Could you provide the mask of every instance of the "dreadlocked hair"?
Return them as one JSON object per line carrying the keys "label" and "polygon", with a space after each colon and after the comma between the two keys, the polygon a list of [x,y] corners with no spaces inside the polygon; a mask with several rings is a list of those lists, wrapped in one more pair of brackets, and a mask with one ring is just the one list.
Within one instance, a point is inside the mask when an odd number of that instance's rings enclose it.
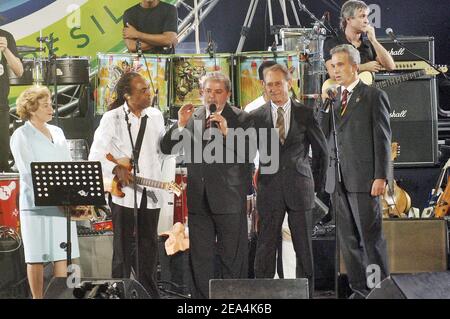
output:
{"label": "dreadlocked hair", "polygon": [[117,83],[114,90],[116,94],[116,99],[109,105],[108,110],[112,110],[118,107],[119,107],[125,103],[125,95],[127,94],[131,95],[131,83],[133,79],[141,76],[137,73],[133,72],[128,72],[124,74],[123,74]]}

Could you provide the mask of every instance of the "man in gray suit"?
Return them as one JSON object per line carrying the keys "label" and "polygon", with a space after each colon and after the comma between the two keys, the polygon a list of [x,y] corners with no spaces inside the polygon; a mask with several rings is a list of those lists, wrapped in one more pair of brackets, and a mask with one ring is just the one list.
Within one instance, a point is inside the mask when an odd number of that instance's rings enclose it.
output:
{"label": "man in gray suit", "polygon": [[[293,244],[297,259],[296,276],[309,279],[310,296],[313,292],[313,263],[311,234],[312,230],[312,209],[314,205],[314,191],[320,190],[324,185],[328,156],[325,137],[314,115],[313,109],[304,106],[289,98],[289,94],[291,86],[291,75],[285,66],[277,64],[264,70],[264,87],[270,100],[264,105],[251,113],[253,125],[258,130],[258,150],[270,153],[272,160],[278,160],[278,170],[270,172],[264,170],[271,162],[265,162],[261,156],[257,187],[258,191],[257,202],[257,207],[259,215],[258,240],[255,261],[255,277],[260,278],[273,278],[275,271],[276,246],[286,211]],[[308,157],[310,145],[312,149],[312,170]],[[265,130],[269,133],[266,139],[261,133]],[[271,142],[274,135],[278,141],[275,145]]]}
{"label": "man in gray suit", "polygon": [[[179,146],[183,146],[188,175],[187,183],[188,217],[190,248],[189,260],[193,279],[192,298],[208,299],[209,280],[215,278],[248,278],[248,252],[246,206],[246,196],[251,184],[251,160],[239,143],[231,143],[235,130],[246,130],[251,122],[249,114],[227,102],[231,94],[231,84],[229,78],[219,72],[213,72],[205,75],[201,80],[201,90],[203,105],[195,109],[192,104],[183,105],[178,113],[178,123],[172,126],[161,141],[162,152],[166,154],[176,153]],[[219,258],[220,269],[216,269],[216,251]]]}
{"label": "man in gray suit", "polygon": [[[352,298],[362,298],[384,278],[389,274],[387,262],[386,245],[382,232],[382,214],[379,196],[384,193],[387,180],[391,173],[389,170],[391,134],[389,112],[389,102],[386,93],[378,89],[366,85],[358,79],[358,67],[360,63],[360,53],[351,45],[345,44],[333,48],[331,52],[333,69],[339,86],[336,93],[334,111],[327,110],[322,122],[332,161],[327,173],[326,191],[331,194],[335,211],[340,246],[345,264],[350,285],[353,291]],[[337,136],[338,162],[336,156],[332,120],[333,112]]]}

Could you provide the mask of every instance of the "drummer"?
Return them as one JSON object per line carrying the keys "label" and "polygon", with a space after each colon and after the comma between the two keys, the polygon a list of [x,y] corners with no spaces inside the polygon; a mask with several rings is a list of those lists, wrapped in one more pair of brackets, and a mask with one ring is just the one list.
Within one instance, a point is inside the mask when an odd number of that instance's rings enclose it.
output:
{"label": "drummer", "polygon": [[[17,100],[17,112],[21,119],[26,121],[24,125],[17,129],[11,137],[11,148],[20,176],[20,215],[21,229],[28,279],[33,298],[38,299],[43,298],[44,271],[43,263],[54,262],[54,277],[66,277],[67,272],[66,251],[60,247],[61,242],[67,242],[66,221],[62,208],[54,206],[35,206],[30,167],[30,162],[71,161],[71,157],[67,142],[61,129],[55,126],[47,124],[52,118],[53,111],[50,92],[46,87],[34,86],[21,93]],[[71,223],[72,258],[79,258],[78,240],[75,221]]]}
{"label": "drummer", "polygon": [[143,53],[158,54],[171,54],[175,53],[174,48],[178,42],[177,37],[177,10],[175,6],[158,0],[143,0],[138,4],[134,5],[125,11],[123,18],[124,23],[123,36],[124,41],[129,51],[134,53],[139,51],[139,45]]}
{"label": "drummer", "polygon": [[0,67],[0,172],[6,172],[10,171],[9,158],[10,151],[9,146],[9,107],[8,98],[10,87],[7,69],[9,67],[12,72],[18,77],[21,77],[23,73],[23,66],[16,47],[16,43],[12,34],[4,30],[0,29],[0,58],[1,62]]}

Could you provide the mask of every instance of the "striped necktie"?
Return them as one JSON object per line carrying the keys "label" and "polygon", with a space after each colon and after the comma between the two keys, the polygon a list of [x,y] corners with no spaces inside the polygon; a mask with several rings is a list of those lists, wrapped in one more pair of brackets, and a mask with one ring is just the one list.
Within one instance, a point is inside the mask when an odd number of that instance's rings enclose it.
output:
{"label": "striped necktie", "polygon": [[349,91],[346,89],[344,89],[343,93],[342,91],[341,106],[341,110],[340,115],[343,116],[346,110],[347,106],[347,100]]}
{"label": "striped necktie", "polygon": [[276,127],[278,130],[280,142],[283,145],[285,141],[285,130],[284,115],[285,111],[284,111],[283,107],[278,107],[277,110],[277,116]]}

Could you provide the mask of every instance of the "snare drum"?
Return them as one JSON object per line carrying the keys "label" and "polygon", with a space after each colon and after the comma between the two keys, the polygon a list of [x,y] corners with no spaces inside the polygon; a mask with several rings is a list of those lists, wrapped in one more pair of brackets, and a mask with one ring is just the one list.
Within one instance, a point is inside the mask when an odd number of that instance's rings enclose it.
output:
{"label": "snare drum", "polygon": [[[56,59],[56,63],[57,85],[64,85],[89,84],[89,57],[64,57]],[[44,67],[44,83],[49,84],[54,84],[54,77],[53,70],[48,60],[45,60]]]}
{"label": "snare drum", "polygon": [[0,225],[6,226],[12,228],[18,232],[20,231],[19,212],[18,206],[19,192],[19,174],[13,173],[2,173],[0,176]]}

